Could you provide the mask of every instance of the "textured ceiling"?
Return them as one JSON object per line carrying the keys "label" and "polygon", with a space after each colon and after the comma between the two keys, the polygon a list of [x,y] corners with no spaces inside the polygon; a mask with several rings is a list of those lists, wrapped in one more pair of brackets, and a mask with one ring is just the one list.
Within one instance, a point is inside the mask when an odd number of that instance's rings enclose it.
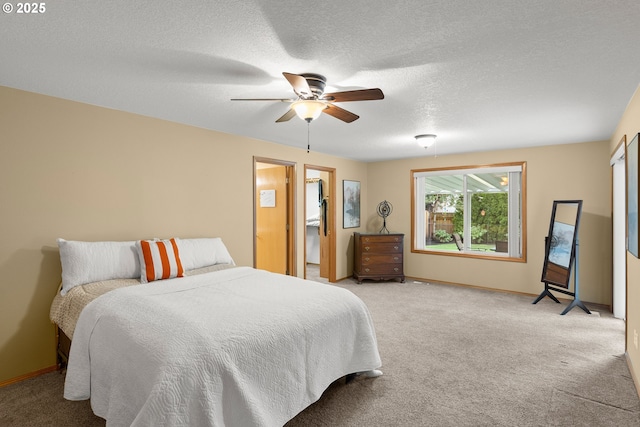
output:
{"label": "textured ceiling", "polygon": [[[378,87],[385,93],[385,100],[341,103],[342,107],[361,117],[350,125],[324,114],[308,128],[313,151],[367,161],[456,153],[609,139],[640,80],[640,2],[636,0],[510,0],[456,1],[432,0],[270,1],[91,1],[50,1],[42,14],[19,14],[14,11],[0,14],[0,85],[1,85],[303,148],[307,145],[307,124],[296,118],[284,123],[274,123],[290,105],[276,102],[231,102],[231,98],[287,98],[295,95],[281,72],[323,74],[328,79],[326,92]],[[415,144],[414,134],[437,133],[437,145],[426,150]]]}

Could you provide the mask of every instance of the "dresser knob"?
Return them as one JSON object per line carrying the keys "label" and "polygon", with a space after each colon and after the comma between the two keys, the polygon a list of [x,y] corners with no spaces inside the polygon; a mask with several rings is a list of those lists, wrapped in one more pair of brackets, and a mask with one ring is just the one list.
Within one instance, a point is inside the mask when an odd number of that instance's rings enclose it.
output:
{"label": "dresser knob", "polygon": [[364,239],[365,242],[369,242],[371,240],[368,238],[369,237],[365,238]]}
{"label": "dresser knob", "polygon": [[395,266],[394,271],[398,272],[399,270],[400,269],[396,267]]}
{"label": "dresser knob", "polygon": [[398,258],[397,256],[393,258],[396,262],[397,261],[399,260],[399,256]]}
{"label": "dresser knob", "polygon": [[369,257],[365,257],[364,260],[368,262],[369,260],[370,262],[370,258]]}
{"label": "dresser knob", "polygon": [[363,248],[367,251],[371,250],[370,249],[370,247],[366,246]]}
{"label": "dresser knob", "polygon": [[363,269],[366,271],[364,272],[368,272],[371,270],[368,268]]}
{"label": "dresser knob", "polygon": [[398,246],[394,246],[394,249],[397,250],[400,248]]}

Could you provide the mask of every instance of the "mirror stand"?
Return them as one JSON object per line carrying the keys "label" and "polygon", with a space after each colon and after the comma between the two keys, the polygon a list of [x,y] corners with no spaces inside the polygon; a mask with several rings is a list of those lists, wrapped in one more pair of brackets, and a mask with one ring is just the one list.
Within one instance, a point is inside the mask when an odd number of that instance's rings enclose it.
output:
{"label": "mirror stand", "polygon": [[575,258],[573,266],[573,272],[575,276],[573,288],[574,292],[567,291],[567,290],[555,287],[552,283],[544,282],[544,289],[532,304],[535,304],[543,298],[548,297],[560,304],[560,301],[550,291],[560,292],[566,295],[571,295],[573,299],[560,315],[564,315],[571,311],[575,307],[579,307],[584,310],[584,313],[591,314],[591,312],[578,297],[578,293],[580,281],[578,275],[578,249],[580,245],[576,239]]}
{"label": "mirror stand", "polygon": [[557,289],[552,287],[547,283],[545,283],[545,288],[543,291],[536,299],[532,304],[535,304],[541,300],[546,296],[550,298],[557,303],[560,304],[560,302],[550,291],[552,290],[567,293],[569,293],[561,289]]}
{"label": "mirror stand", "polygon": [[532,304],[535,304],[541,300],[546,296],[550,298],[557,303],[561,302],[550,292],[553,291],[560,292],[574,297],[570,304],[565,309],[560,315],[565,315],[575,307],[579,307],[588,314],[592,314],[590,311],[579,298],[579,290],[578,261],[579,243],[576,239],[575,252],[575,259],[573,264],[574,280],[574,293],[554,286],[548,282],[544,282],[545,286],[543,291]]}

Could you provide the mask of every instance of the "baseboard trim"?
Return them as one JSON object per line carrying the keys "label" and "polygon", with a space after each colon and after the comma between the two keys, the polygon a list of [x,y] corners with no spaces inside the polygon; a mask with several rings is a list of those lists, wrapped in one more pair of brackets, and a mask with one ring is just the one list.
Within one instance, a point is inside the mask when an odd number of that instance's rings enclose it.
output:
{"label": "baseboard trim", "polygon": [[[532,297],[535,298],[539,295],[525,292],[494,288],[477,285],[473,285],[461,283],[438,280],[434,280],[422,278],[411,277],[407,276],[405,280],[410,281],[408,280],[430,283],[434,283],[438,284],[458,286],[482,290],[498,292]],[[612,309],[610,305],[595,303],[587,301],[582,301],[586,304],[588,304],[598,311],[605,311],[612,312]],[[558,299],[562,301],[569,302],[574,299],[561,296],[557,296]]]}
{"label": "baseboard trim", "polygon": [[635,386],[636,392],[639,398],[640,396],[640,382],[633,368],[633,364],[631,362],[628,352],[625,352],[625,357],[627,365],[631,375],[632,381],[633,381]]}
{"label": "baseboard trim", "polygon": [[[504,293],[526,296],[530,297],[534,299],[539,295],[525,292],[502,289],[488,287],[454,282],[415,277],[409,276],[405,276],[405,282],[413,281],[446,285],[457,286],[476,289]],[[590,302],[588,301],[583,301],[583,303],[588,304],[591,310],[600,311],[613,312],[611,305]],[[557,298],[562,301],[568,303],[572,301],[572,298],[565,297],[556,295]],[[337,280],[337,282],[348,279],[352,279],[354,276],[349,276]]]}
{"label": "baseboard trim", "polygon": [[0,387],[8,386],[8,385],[23,381],[32,378],[58,370],[58,366],[54,365],[46,368],[41,369],[37,371],[29,373],[10,379],[0,382]]}

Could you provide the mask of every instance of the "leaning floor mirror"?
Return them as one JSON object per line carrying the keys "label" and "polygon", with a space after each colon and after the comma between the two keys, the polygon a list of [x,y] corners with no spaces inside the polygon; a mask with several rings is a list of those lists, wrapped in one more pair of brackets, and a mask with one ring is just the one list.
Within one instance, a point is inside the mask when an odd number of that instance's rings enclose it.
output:
{"label": "leaning floor mirror", "polygon": [[[578,231],[582,207],[582,200],[555,200],[553,206],[549,230],[545,243],[545,255],[541,280],[545,285],[545,289],[534,302],[534,304],[547,296],[559,304],[559,300],[549,291],[560,292],[574,297],[573,301],[562,314],[565,314],[577,305],[590,315],[590,312],[578,298],[579,281],[578,272]],[[574,274],[574,287],[573,292],[569,291],[572,270]]]}

